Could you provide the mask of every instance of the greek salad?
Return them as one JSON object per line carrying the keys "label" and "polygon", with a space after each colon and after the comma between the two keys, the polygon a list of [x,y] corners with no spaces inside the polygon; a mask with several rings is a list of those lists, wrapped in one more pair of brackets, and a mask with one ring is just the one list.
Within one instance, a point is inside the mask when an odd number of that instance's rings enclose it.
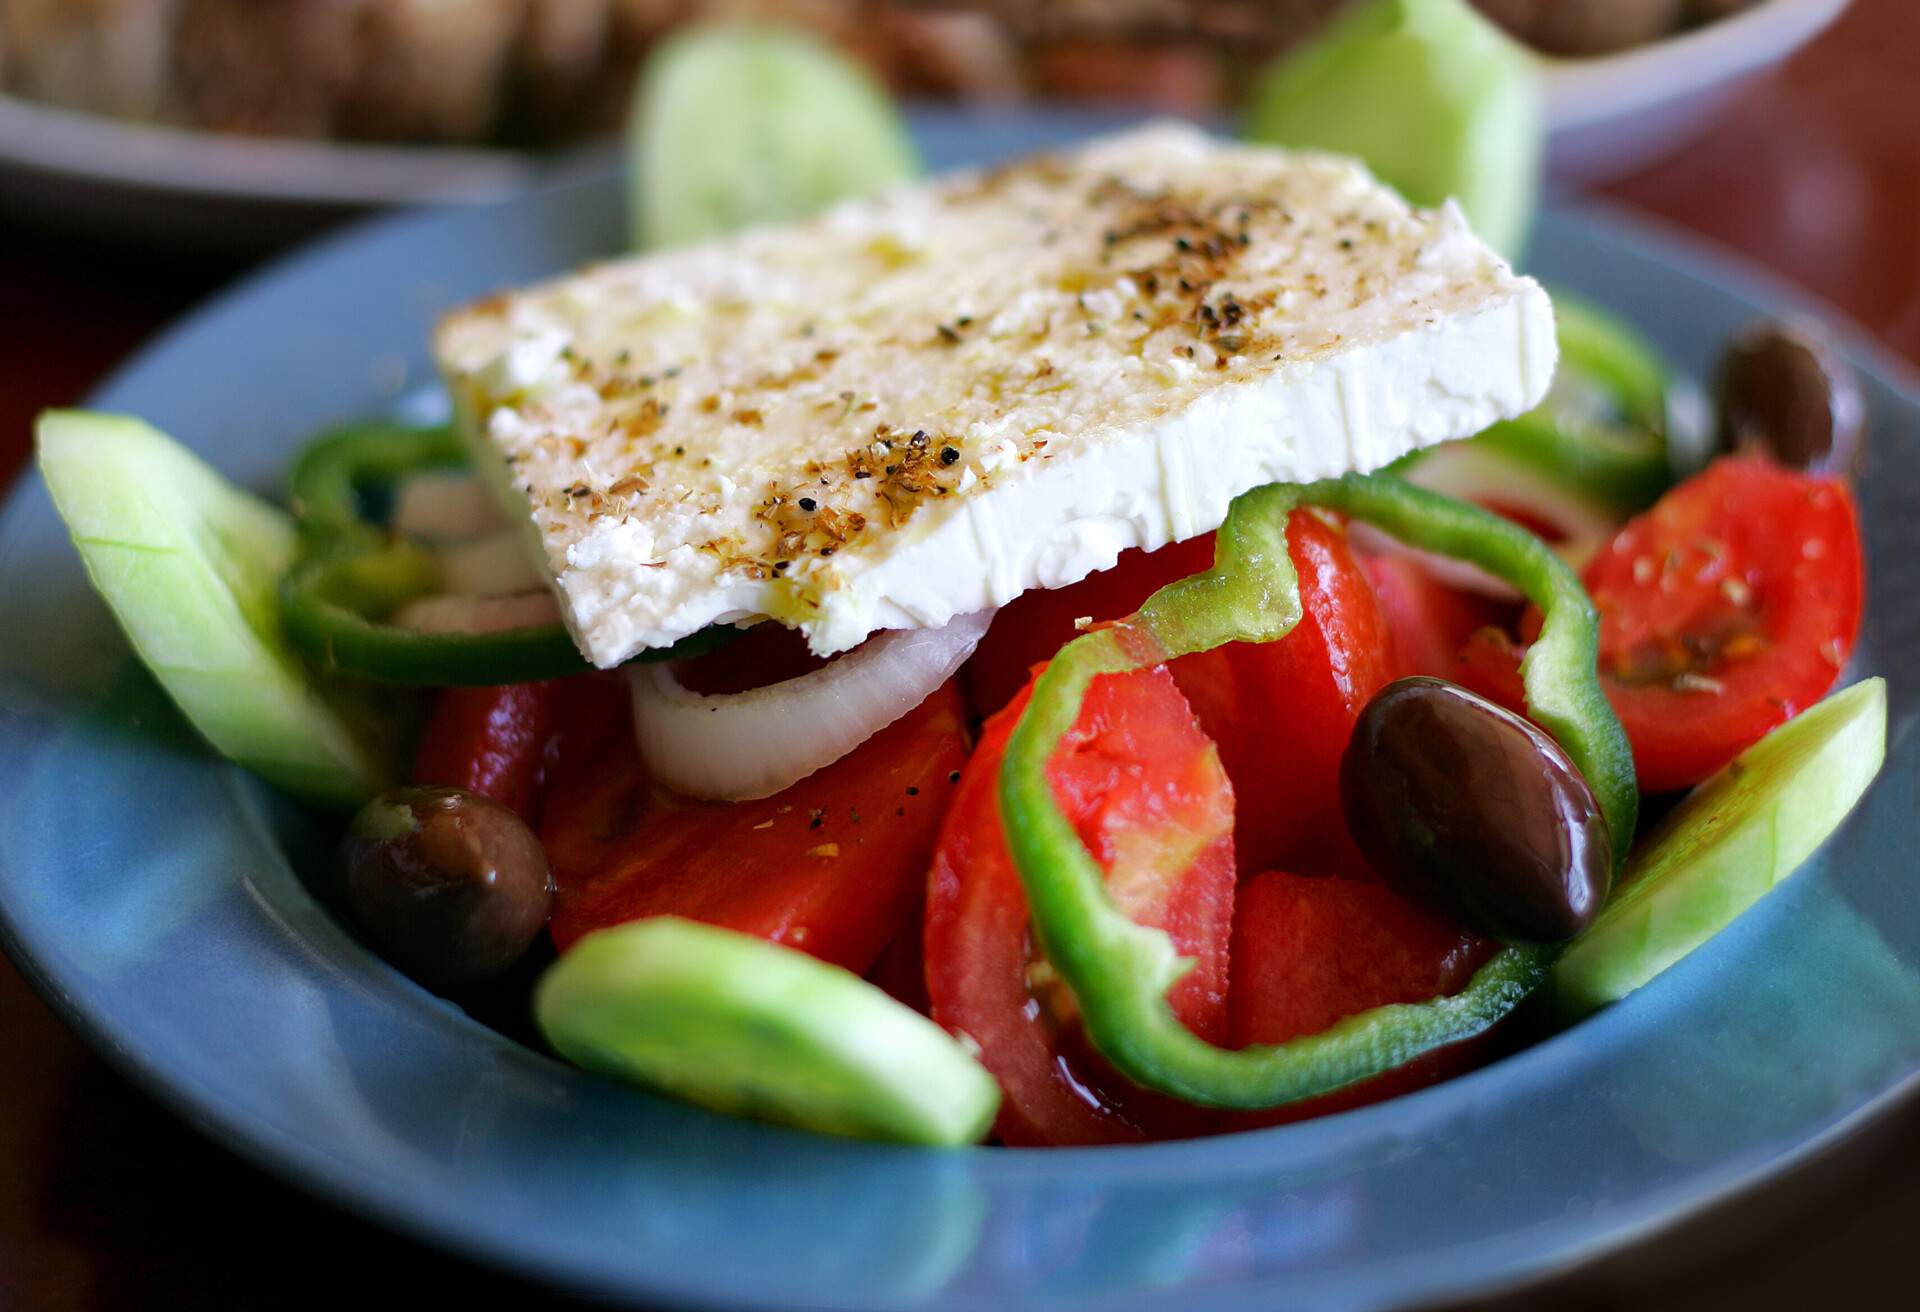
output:
{"label": "greek salad", "polygon": [[1518,275],[1540,146],[1534,66],[1461,0],[1372,0],[1267,77],[1243,145],[1160,126],[1004,167],[923,182],[903,120],[861,73],[807,39],[765,28],[702,29],[668,42],[644,73],[631,127],[635,255],[453,313],[435,339],[454,418],[442,426],[360,421],[312,438],[293,459],[284,505],[257,498],[136,417],[53,411],[38,426],[39,467],[91,576],[143,660],[216,751],[344,821],[330,900],[372,949],[426,988],[529,1015],[538,1040],[564,1059],[712,1109],[822,1132],[934,1145],[1120,1144],[1264,1127],[1385,1099],[1459,1074],[1621,999],[1700,945],[1803,863],[1864,794],[1885,755],[1885,685],[1870,677],[1837,692],[1862,621],[1864,552],[1849,476],[1865,425],[1857,385],[1814,325],[1763,322],[1723,348],[1708,426],[1670,422],[1668,366],[1634,329],[1589,302]]}

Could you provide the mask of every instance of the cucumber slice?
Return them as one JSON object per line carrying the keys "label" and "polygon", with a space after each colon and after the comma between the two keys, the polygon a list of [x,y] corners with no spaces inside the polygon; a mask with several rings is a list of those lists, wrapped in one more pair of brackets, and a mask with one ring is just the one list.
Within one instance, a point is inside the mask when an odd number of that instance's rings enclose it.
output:
{"label": "cucumber slice", "polygon": [[105,598],[142,661],[216,751],[294,793],[324,804],[356,806],[391,781],[386,764],[342,713],[322,695],[282,636],[275,599],[277,579],[295,555],[296,529],[286,513],[231,484],[187,449],[136,418],[77,411],[50,411],[40,417],[36,432],[39,466],[96,589]]}
{"label": "cucumber slice", "polygon": [[665,41],[642,72],[628,127],[631,236],[636,247],[644,249],[700,240],[752,224],[805,217],[835,200],[864,195],[918,175],[920,163],[904,123],[885,92],[859,64],[808,35],[771,26],[723,25],[691,30]]}
{"label": "cucumber slice", "polygon": [[1878,772],[1885,755],[1886,695],[1884,679],[1870,678],[1828,699],[1777,728],[1697,788],[1636,847],[1610,901],[1593,924],[1558,961],[1549,980],[1556,1011],[1569,1021],[1625,996],[1694,950],[1802,865],[1847,816]]}
{"label": "cucumber slice", "polygon": [[1364,0],[1262,74],[1251,100],[1245,131],[1254,140],[1354,155],[1413,203],[1430,207],[1456,197],[1481,238],[1511,258],[1519,254],[1531,222],[1546,141],[1538,61],[1463,0]]}
{"label": "cucumber slice", "polygon": [[944,1030],[848,971],[765,940],[678,918],[661,916],[591,933],[549,969],[536,987],[533,1013],[554,1049],[584,1068],[626,1078],[718,1112],[752,1117],[825,1133],[933,1145],[970,1144],[984,1135],[997,1109],[1000,1091],[992,1077]]}

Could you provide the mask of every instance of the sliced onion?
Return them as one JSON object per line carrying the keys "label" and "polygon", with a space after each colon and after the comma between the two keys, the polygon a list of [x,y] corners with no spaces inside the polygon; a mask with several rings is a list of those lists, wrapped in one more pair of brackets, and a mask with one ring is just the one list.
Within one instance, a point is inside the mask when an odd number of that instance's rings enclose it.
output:
{"label": "sliced onion", "polygon": [[401,536],[434,542],[452,542],[482,536],[507,524],[496,501],[481,477],[468,470],[433,470],[417,472],[404,478],[397,487],[390,525]]}
{"label": "sliced onion", "polygon": [[534,591],[542,587],[545,574],[535,558],[527,535],[518,528],[502,528],[478,538],[440,546],[437,555],[447,593],[503,596]]}
{"label": "sliced onion", "polygon": [[422,469],[420,473],[404,476],[394,492],[394,513],[388,522],[404,538],[419,538],[424,542],[458,542],[487,535],[507,522],[490,490],[477,474],[461,469]]}
{"label": "sliced onion", "polygon": [[[1469,443],[1458,443],[1432,449],[1405,474],[1408,482],[1476,505],[1489,500],[1524,510],[1541,522],[1554,526],[1563,539],[1553,549],[1577,571],[1619,529],[1620,521],[1605,507],[1563,487],[1528,464]],[[1519,601],[1519,593],[1504,581],[1466,562],[1407,547],[1368,525],[1354,523],[1349,532],[1367,550],[1407,555],[1432,577],[1445,585],[1506,601]]]}
{"label": "sliced onion", "polygon": [[1433,580],[1449,588],[1488,597],[1502,603],[1522,601],[1520,593],[1509,584],[1476,566],[1460,560],[1407,546],[1383,531],[1359,520],[1348,524],[1349,539],[1356,546],[1369,554],[1402,556],[1408,559]]}
{"label": "sliced onion", "polygon": [[505,596],[483,596],[460,594],[442,594],[414,601],[400,607],[389,619],[393,625],[426,633],[481,635],[557,623],[561,620],[556,599],[550,591],[542,589]]}
{"label": "sliced onion", "polygon": [[957,671],[987,631],[990,611],[957,617],[941,629],[885,631],[820,669],[794,679],[735,694],[704,696],[681,685],[671,663],[637,664],[627,667],[639,750],[654,779],[687,796],[716,800],[748,800],[771,796],[836,761],[919,705]]}

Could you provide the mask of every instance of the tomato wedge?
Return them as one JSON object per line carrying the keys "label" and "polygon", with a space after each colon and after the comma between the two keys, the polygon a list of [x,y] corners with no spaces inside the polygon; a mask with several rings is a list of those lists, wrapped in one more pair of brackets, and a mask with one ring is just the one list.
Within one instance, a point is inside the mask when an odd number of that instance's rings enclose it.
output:
{"label": "tomato wedge", "polygon": [[1360,559],[1392,634],[1399,674],[1454,678],[1460,651],[1473,633],[1484,627],[1499,624],[1513,615],[1515,608],[1440,582],[1411,557],[1394,553],[1360,553]]}
{"label": "tomato wedge", "polygon": [[[1499,946],[1432,915],[1376,884],[1267,871],[1240,889],[1232,945],[1233,977],[1230,999],[1230,1035],[1233,1046],[1278,1042],[1323,1031],[1345,1017],[1382,1005],[1417,1002],[1458,992]],[[1383,1100],[1459,1074],[1481,1061],[1486,1046],[1484,1037],[1432,1053],[1360,1084],[1270,1112],[1226,1115],[1227,1126],[1238,1129],[1286,1123]]]}
{"label": "tomato wedge", "polygon": [[908,920],[894,940],[883,950],[865,977],[897,1001],[924,1015],[930,1014],[931,1004],[927,989],[924,955],[924,897],[908,912]]}
{"label": "tomato wedge", "polygon": [[[1388,620],[1342,529],[1312,510],[1299,510],[1288,520],[1289,550],[1300,579],[1303,616],[1295,630],[1277,643],[1233,645],[1179,659],[1170,666],[1206,735],[1216,743],[1237,798],[1236,847],[1243,871],[1259,871],[1335,841],[1330,829],[1338,827],[1337,768],[1355,720],[1370,696],[1397,675]],[[1213,536],[1206,535],[1150,553],[1125,552],[1116,567],[1063,589],[1027,593],[999,613],[968,668],[976,706],[994,710],[1023,685],[1034,664],[1045,661],[1076,634],[1076,619],[1113,620],[1131,614],[1160,586],[1205,570],[1212,564]]]}
{"label": "tomato wedge", "polygon": [[808,649],[806,637],[801,631],[765,621],[755,625],[739,637],[714,650],[675,666],[675,676],[684,688],[705,695],[727,695],[794,679],[825,666],[827,659],[816,656]]}
{"label": "tomato wedge", "polygon": [[1290,554],[1299,576],[1303,611],[1299,625],[1282,640],[1265,644],[1234,644],[1182,658],[1172,667],[1205,732],[1215,741],[1236,795],[1235,842],[1242,872],[1255,872],[1305,858],[1345,839],[1337,786],[1339,764],[1360,711],[1379,689],[1398,675],[1392,633],[1382,607],[1343,530],[1312,510],[1294,511],[1288,526]]}
{"label": "tomato wedge", "polygon": [[1029,590],[997,612],[989,629],[963,671],[972,703],[981,716],[991,715],[1007,705],[1027,684],[1035,667],[1051,659],[1064,644],[1077,636],[1076,620],[1112,621],[1131,615],[1161,586],[1207,570],[1213,563],[1214,537],[1209,533],[1150,552],[1133,549],[1123,552],[1115,565],[1064,588]]}
{"label": "tomato wedge", "polygon": [[456,787],[485,796],[532,820],[552,745],[559,683],[541,682],[491,687],[460,687],[442,691],[421,737],[412,774],[414,783]]}
{"label": "tomato wedge", "polygon": [[[1820,699],[1834,684],[1851,653],[1860,623],[1864,583],[1857,513],[1845,482],[1791,471],[1758,454],[1722,457],[1625,525],[1585,569],[1583,579],[1601,615],[1599,662],[1603,685],[1630,738],[1642,790],[1661,793],[1690,787],[1714,772],[1773,728]],[[1518,647],[1502,634],[1481,631],[1464,648],[1462,681],[1512,707],[1519,706]]]}
{"label": "tomato wedge", "polygon": [[[996,781],[1008,738],[1027,699],[1024,693],[987,723],[942,829],[929,880],[925,938],[926,974],[934,1020],[972,1039],[1005,1093],[996,1133],[1011,1144],[1097,1144],[1197,1133],[1207,1124],[1202,1111],[1139,1089],[1105,1066],[1083,1038],[1067,994],[1032,949],[1025,898],[1001,828]],[[1218,1042],[1225,1034],[1228,950],[1235,878],[1232,853],[1233,793],[1216,755],[1166,668],[1095,680],[1076,725],[1048,771],[1062,807],[1107,873],[1112,894],[1137,922],[1163,928],[1195,965],[1169,995],[1177,1015],[1200,1035]]]}
{"label": "tomato wedge", "polygon": [[769,799],[728,804],[685,799],[651,783],[635,749],[624,694],[617,684],[564,731],[541,831],[557,886],[551,935],[561,951],[592,930],[653,915],[677,915],[768,938],[855,971],[864,973],[914,913],[939,824],[967,753],[961,699],[951,681],[913,711],[845,757]]}

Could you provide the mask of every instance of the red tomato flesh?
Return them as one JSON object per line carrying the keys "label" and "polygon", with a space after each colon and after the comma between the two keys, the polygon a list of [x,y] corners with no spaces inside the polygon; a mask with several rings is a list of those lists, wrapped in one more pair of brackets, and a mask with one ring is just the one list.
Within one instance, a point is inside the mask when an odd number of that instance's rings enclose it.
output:
{"label": "red tomato flesh", "polygon": [[1551,545],[1558,545],[1567,541],[1567,536],[1560,526],[1525,505],[1502,500],[1496,497],[1481,497],[1476,499],[1476,504],[1489,511],[1513,522]]}
{"label": "red tomato flesh", "polygon": [[[1337,767],[1360,709],[1397,674],[1388,620],[1343,530],[1312,511],[1298,509],[1288,520],[1289,551],[1300,580],[1303,617],[1292,633],[1272,644],[1236,644],[1182,658],[1169,665],[1206,735],[1215,742],[1236,794],[1236,845],[1243,872],[1263,869],[1331,842],[1338,824]],[[1023,684],[1033,665],[1046,660],[1076,635],[1075,619],[1115,620],[1133,613],[1158,587],[1207,569],[1213,561],[1212,534],[1149,553],[1127,552],[1116,567],[1063,589],[1029,592],[1001,611],[969,666],[971,686],[981,709],[993,710]]]}
{"label": "red tomato flesh", "polygon": [[[925,934],[926,976],[935,1020],[974,1041],[1005,1094],[996,1132],[1011,1144],[1096,1144],[1193,1133],[1205,1127],[1204,1112],[1137,1088],[1098,1061],[1073,1015],[1071,999],[1033,949],[1023,891],[1002,829],[997,798],[998,775],[1006,744],[1027,698],[1023,694],[987,723],[941,831],[929,882]],[[1234,890],[1233,793],[1214,750],[1165,667],[1095,680],[1079,719],[1050,764],[1049,775],[1061,807],[1107,874],[1115,900],[1136,922],[1164,929],[1195,966],[1170,992],[1170,1004],[1185,1025],[1214,1042],[1225,1035],[1228,952]]]}
{"label": "red tomato flesh", "polygon": [[1392,634],[1380,604],[1342,529],[1311,511],[1295,511],[1288,523],[1289,552],[1299,576],[1303,612],[1299,623],[1283,640],[1263,644],[1234,644],[1182,658],[1172,667],[1204,730],[1216,743],[1236,796],[1236,848],[1242,872],[1263,870],[1323,848],[1345,835],[1338,792],[1338,767],[1358,715],[1375,693],[1397,676]]}
{"label": "red tomato flesh", "polygon": [[818,657],[809,650],[803,632],[774,623],[759,623],[728,643],[704,655],[676,664],[674,675],[684,688],[703,695],[729,695],[798,678],[829,663],[829,658]]}
{"label": "red tomato flesh", "polygon": [[961,698],[952,682],[849,755],[769,799],[729,803],[696,801],[675,795],[651,782],[634,746],[623,687],[610,685],[598,708],[564,732],[541,831],[557,887],[550,934],[561,952],[591,931],[650,916],[677,915],[757,935],[862,973],[912,919],[939,824],[966,754]]}
{"label": "red tomato flesh", "polygon": [[1132,615],[1155,592],[1167,584],[1207,570],[1213,564],[1214,536],[1210,533],[1148,553],[1135,549],[1123,552],[1114,566],[1061,589],[1032,589],[1000,609],[964,671],[972,703],[981,716],[991,715],[1007,705],[1027,684],[1035,667],[1051,659],[1061,647],[1078,635],[1076,620],[1113,621]]}
{"label": "red tomato flesh", "polygon": [[[1674,791],[1701,782],[1773,728],[1826,695],[1846,663],[1858,633],[1864,588],[1862,553],[1854,504],[1844,481],[1793,472],[1760,455],[1725,456],[1670,491],[1648,511],[1628,522],[1587,567],[1582,578],[1601,615],[1599,662],[1602,683],[1631,740],[1641,789],[1650,792]],[[1517,709],[1521,702],[1517,647],[1501,635],[1482,632],[1466,645],[1463,681]]]}
{"label": "red tomato flesh", "polygon": [[[1231,1044],[1277,1043],[1326,1030],[1341,1019],[1383,1005],[1418,1002],[1459,992],[1498,946],[1434,916],[1376,884],[1267,871],[1240,888],[1232,947],[1233,977],[1229,1008]],[[1280,1124],[1351,1108],[1402,1094],[1470,1069],[1483,1057],[1483,1041],[1456,1044],[1357,1085],[1273,1111],[1227,1116],[1230,1129]]]}
{"label": "red tomato flesh", "polygon": [[1410,556],[1382,553],[1362,553],[1360,558],[1392,635],[1399,673],[1453,679],[1461,648],[1476,630],[1509,619],[1516,609],[1438,581]]}
{"label": "red tomato flesh", "polygon": [[530,820],[534,819],[554,730],[558,683],[544,682],[488,687],[450,688],[441,692],[420,740],[411,777],[414,783],[460,788],[489,798]]}
{"label": "red tomato flesh", "polygon": [[925,1016],[930,1013],[931,1005],[926,982],[923,933],[924,903],[922,899],[909,914],[906,925],[881,953],[866,976],[867,980],[896,1000]]}

